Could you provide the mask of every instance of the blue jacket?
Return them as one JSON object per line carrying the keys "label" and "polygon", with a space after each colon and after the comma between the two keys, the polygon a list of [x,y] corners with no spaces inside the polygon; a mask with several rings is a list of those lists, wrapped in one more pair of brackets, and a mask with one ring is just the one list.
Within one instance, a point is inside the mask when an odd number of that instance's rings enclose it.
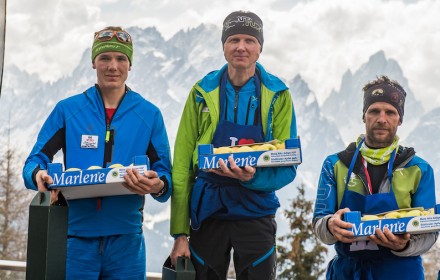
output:
{"label": "blue jacket", "polygon": [[[351,143],[345,151],[328,156],[324,161],[318,186],[313,217],[313,225],[314,231],[322,242],[328,245],[335,244],[336,256],[328,265],[326,279],[401,279],[423,279],[423,267],[420,255],[428,251],[437,240],[437,233],[412,234],[409,244],[404,250],[397,252],[390,249],[363,241],[358,241],[351,244],[338,241],[328,230],[327,224],[332,215],[340,209],[340,205],[345,189],[345,182],[352,157],[356,148],[355,143]],[[392,187],[399,209],[415,207],[422,207],[426,209],[433,208],[436,204],[434,174],[432,167],[423,159],[415,155],[413,148],[399,147],[392,171]],[[350,190],[366,196],[366,175],[362,166],[361,155],[359,154],[349,183]],[[383,180],[379,187],[378,193],[389,193],[389,180]]]}
{"label": "blue jacket", "polygon": [[[34,175],[38,169],[47,169],[47,164],[51,162],[55,154],[62,148],[65,169],[72,168],[86,169],[93,165],[107,167],[115,162],[127,166],[133,163],[133,156],[145,155],[149,157],[151,170],[155,170],[168,186],[168,193],[155,199],[161,202],[167,201],[171,194],[171,168],[169,143],[162,115],[159,109],[140,95],[128,89],[113,117],[109,128],[114,130],[114,144],[110,162],[106,164],[104,158],[106,127],[105,108],[99,90],[94,85],[85,92],[63,100],[58,103],[45,122],[40,132],[36,143],[26,161],[23,171],[24,182],[27,188],[37,190]],[[99,207],[97,198],[69,200],[69,225],[68,234],[86,237],[103,236],[121,234],[138,233],[142,231],[143,211],[145,197],[138,195],[122,195],[122,196],[103,197]],[[97,148],[81,149],[81,139],[83,135],[90,136],[97,136]]]}

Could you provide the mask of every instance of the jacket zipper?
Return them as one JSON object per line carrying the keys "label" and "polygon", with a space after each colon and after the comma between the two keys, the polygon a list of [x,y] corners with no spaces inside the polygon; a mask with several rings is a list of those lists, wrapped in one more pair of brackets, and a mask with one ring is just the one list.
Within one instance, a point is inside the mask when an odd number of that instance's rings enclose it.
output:
{"label": "jacket zipper", "polygon": [[239,91],[235,90],[235,94],[234,107],[234,123],[237,123],[238,113],[238,105],[239,95]]}

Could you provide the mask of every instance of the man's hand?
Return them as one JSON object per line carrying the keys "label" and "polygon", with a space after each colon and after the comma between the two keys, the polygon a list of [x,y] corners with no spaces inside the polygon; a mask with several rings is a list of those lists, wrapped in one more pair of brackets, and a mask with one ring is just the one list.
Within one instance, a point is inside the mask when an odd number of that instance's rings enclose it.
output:
{"label": "man's hand", "polygon": [[139,195],[143,195],[152,193],[154,194],[160,192],[164,186],[164,182],[160,179],[157,172],[151,170],[147,170],[144,174],[139,173],[137,169],[133,168],[129,168],[125,171],[128,173],[124,175],[125,183],[122,185],[132,192]]}
{"label": "man's hand", "polygon": [[351,210],[348,208],[338,210],[328,221],[327,225],[329,230],[338,241],[346,243],[351,243],[357,240],[354,237],[354,233],[346,229],[352,228],[354,226],[350,223],[342,221],[342,216],[345,212],[349,212]]}
{"label": "man's hand", "polygon": [[170,255],[171,260],[172,264],[174,267],[176,266],[177,258],[183,256],[190,257],[189,243],[187,237],[188,236],[182,235],[175,239],[171,254]]}
{"label": "man's hand", "polygon": [[[48,184],[53,184],[53,180],[51,176],[49,175],[48,174],[46,170],[39,170],[36,175],[36,179],[38,191],[41,192],[50,191],[47,187]],[[51,204],[55,203],[58,199],[59,189],[55,189],[57,190],[51,190],[50,193],[50,204]]]}
{"label": "man's hand", "polygon": [[252,179],[256,171],[256,168],[251,166],[245,166],[241,168],[237,166],[234,160],[233,155],[228,156],[228,163],[229,161],[230,168],[228,168],[226,164],[223,160],[224,159],[219,159],[219,163],[220,169],[209,169],[208,171],[215,173],[215,174],[228,177],[238,179],[239,181],[246,182]]}
{"label": "man's hand", "polygon": [[376,235],[370,235],[368,240],[372,241],[378,245],[389,248],[390,249],[394,251],[400,251],[404,249],[408,243],[410,239],[410,234],[408,233],[396,235],[391,232],[388,228],[384,228],[383,232],[379,229],[375,230]]}

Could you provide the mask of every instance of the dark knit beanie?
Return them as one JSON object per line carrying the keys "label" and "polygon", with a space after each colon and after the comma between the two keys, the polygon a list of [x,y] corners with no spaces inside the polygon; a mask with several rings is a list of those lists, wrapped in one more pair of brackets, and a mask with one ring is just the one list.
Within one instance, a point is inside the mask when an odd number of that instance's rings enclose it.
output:
{"label": "dark knit beanie", "polygon": [[263,24],[261,19],[254,13],[246,11],[235,11],[228,15],[225,19],[223,23],[222,35],[221,40],[223,45],[228,37],[232,35],[239,34],[246,34],[255,37],[259,42],[262,50],[264,40],[263,35]]}
{"label": "dark knit beanie", "polygon": [[386,76],[379,76],[378,79],[365,85],[363,89],[364,93],[363,112],[363,118],[370,105],[376,102],[385,102],[390,104],[395,107],[399,114],[401,123],[403,122],[404,110],[404,106],[406,95],[406,93],[402,87],[396,81],[392,81]]}

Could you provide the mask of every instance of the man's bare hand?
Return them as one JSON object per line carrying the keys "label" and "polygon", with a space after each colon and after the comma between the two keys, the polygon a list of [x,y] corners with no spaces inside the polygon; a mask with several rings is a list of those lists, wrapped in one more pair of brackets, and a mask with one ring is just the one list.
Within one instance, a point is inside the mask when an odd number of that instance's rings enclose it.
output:
{"label": "man's bare hand", "polygon": [[174,267],[176,266],[177,258],[183,256],[190,257],[189,243],[187,237],[188,236],[182,235],[175,239],[171,254],[170,255],[171,260],[172,264]]}
{"label": "man's bare hand", "polygon": [[158,173],[154,171],[150,170],[145,171],[143,175],[135,168],[128,168],[127,173],[124,177],[125,181],[123,184],[128,190],[139,195],[143,195],[152,193],[154,194],[160,192],[164,186],[164,182],[160,179]]}
{"label": "man's bare hand", "polygon": [[372,241],[378,245],[389,248],[390,249],[396,251],[400,251],[404,249],[408,243],[410,239],[410,235],[409,233],[394,235],[388,228],[384,228],[383,232],[379,229],[375,230],[376,235],[370,235],[368,240]]}
{"label": "man's bare hand", "polygon": [[348,230],[346,230],[353,227],[352,223],[344,222],[342,219],[342,215],[346,212],[350,211],[350,209],[349,208],[345,208],[337,211],[328,221],[328,228],[329,230],[338,241],[346,243],[351,243],[357,240],[354,237],[354,233]]}
{"label": "man's bare hand", "polygon": [[238,179],[239,181],[246,182],[252,179],[256,171],[256,168],[251,166],[245,166],[241,168],[237,166],[234,160],[233,155],[228,156],[228,162],[230,166],[230,168],[228,168],[226,163],[222,160],[224,159],[219,159],[219,163],[220,169],[210,169],[207,171],[211,172],[215,173],[215,174],[232,178]]}
{"label": "man's bare hand", "polygon": [[[42,192],[49,191],[47,187],[47,185],[53,184],[53,180],[51,176],[49,175],[48,174],[46,170],[39,170],[36,175],[36,179],[38,191]],[[50,204],[52,204],[58,201],[58,197],[59,191],[58,189],[54,190],[50,190]]]}

